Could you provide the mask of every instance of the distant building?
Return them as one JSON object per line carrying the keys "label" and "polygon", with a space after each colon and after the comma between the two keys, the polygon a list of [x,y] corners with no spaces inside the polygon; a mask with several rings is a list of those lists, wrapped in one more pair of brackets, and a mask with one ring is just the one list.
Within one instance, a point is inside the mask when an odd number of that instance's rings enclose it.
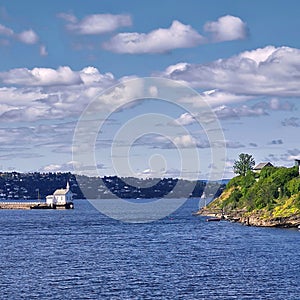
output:
{"label": "distant building", "polygon": [[54,193],[54,194],[46,196],[46,201],[47,205],[54,207],[55,206],[67,206],[71,204],[72,202],[73,193],[72,193],[70,189],[69,183],[68,181],[65,189],[57,189]]}
{"label": "distant building", "polygon": [[260,163],[256,166],[253,168],[253,171],[257,173],[260,173],[263,168],[266,167],[274,167],[270,162],[266,162],[264,163]]}

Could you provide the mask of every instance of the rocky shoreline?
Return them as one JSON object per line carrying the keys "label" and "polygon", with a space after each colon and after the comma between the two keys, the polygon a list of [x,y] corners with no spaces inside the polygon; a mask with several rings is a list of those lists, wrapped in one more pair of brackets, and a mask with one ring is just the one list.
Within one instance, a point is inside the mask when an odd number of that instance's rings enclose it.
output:
{"label": "rocky shoreline", "polygon": [[286,217],[279,217],[271,218],[273,217],[264,218],[261,213],[258,212],[250,214],[243,210],[232,211],[228,212],[224,212],[220,210],[219,211],[215,210],[211,210],[206,208],[202,208],[193,215],[198,215],[223,219],[228,221],[241,223],[248,226],[265,227],[293,228],[297,228],[300,224],[300,215],[298,214],[293,215]]}

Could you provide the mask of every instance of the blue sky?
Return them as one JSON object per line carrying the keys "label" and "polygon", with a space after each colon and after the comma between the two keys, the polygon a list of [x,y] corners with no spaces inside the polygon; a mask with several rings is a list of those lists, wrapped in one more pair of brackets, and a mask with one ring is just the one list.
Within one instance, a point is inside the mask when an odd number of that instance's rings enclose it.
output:
{"label": "blue sky", "polygon": [[[99,129],[95,146],[95,162],[99,175],[112,175],[117,173],[111,146],[115,144],[131,163],[129,175],[144,176],[174,176],[204,178],[215,168],[211,155],[210,135],[198,121],[202,112],[198,102],[190,95],[174,104],[152,100],[128,103],[133,96],[141,96],[123,86],[128,79],[152,76],[174,80],[198,91],[201,101],[205,101],[220,123],[224,137],[222,141],[215,141],[214,144],[223,145],[226,151],[224,158],[224,177],[232,177],[232,163],[242,151],[253,155],[256,162],[269,161],[276,165],[292,166],[294,158],[300,157],[300,148],[298,139],[300,123],[299,110],[300,84],[300,20],[298,16],[300,5],[298,1],[272,1],[272,7],[268,1],[139,1],[10,1],[1,1],[0,12],[0,147],[1,169],[5,171],[71,171],[80,164],[71,154],[75,129],[86,108],[99,94],[115,85],[122,83],[122,96],[98,97],[99,105],[98,117],[105,119],[103,128]],[[145,130],[143,137],[136,137],[134,144],[128,145],[125,134],[116,141],[116,134],[138,115],[165,114],[172,125],[174,136],[159,136],[156,130],[146,132],[146,121],[139,120],[139,127]],[[200,158],[200,169],[198,173],[188,165],[181,171],[180,152],[196,150]],[[188,109],[180,105],[189,102]]]}

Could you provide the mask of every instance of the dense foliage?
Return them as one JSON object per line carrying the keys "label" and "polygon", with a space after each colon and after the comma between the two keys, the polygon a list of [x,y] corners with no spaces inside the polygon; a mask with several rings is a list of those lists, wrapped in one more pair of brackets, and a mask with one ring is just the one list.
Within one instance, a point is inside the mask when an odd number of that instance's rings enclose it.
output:
{"label": "dense foliage", "polygon": [[211,204],[219,206],[226,211],[238,209],[244,209],[248,211],[260,210],[263,209],[267,211],[277,210],[278,212],[281,206],[281,213],[283,209],[285,209],[292,213],[300,210],[300,178],[297,167],[288,168],[282,167],[265,167],[259,174],[249,171],[243,176],[238,176],[232,179],[228,184],[222,196],[214,203]]}

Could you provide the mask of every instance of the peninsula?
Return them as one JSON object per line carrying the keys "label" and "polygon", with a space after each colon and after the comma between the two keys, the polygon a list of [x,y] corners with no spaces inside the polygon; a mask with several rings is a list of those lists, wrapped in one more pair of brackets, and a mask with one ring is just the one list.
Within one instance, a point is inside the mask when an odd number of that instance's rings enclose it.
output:
{"label": "peninsula", "polygon": [[216,218],[221,218],[243,223],[247,225],[255,226],[278,227],[296,227],[300,225],[300,186],[299,161],[297,160],[295,166],[290,168],[282,167],[275,167],[269,163],[261,163],[256,168],[248,170],[243,174],[237,176],[230,180],[222,194],[208,205],[199,210],[196,215],[212,216]]}

